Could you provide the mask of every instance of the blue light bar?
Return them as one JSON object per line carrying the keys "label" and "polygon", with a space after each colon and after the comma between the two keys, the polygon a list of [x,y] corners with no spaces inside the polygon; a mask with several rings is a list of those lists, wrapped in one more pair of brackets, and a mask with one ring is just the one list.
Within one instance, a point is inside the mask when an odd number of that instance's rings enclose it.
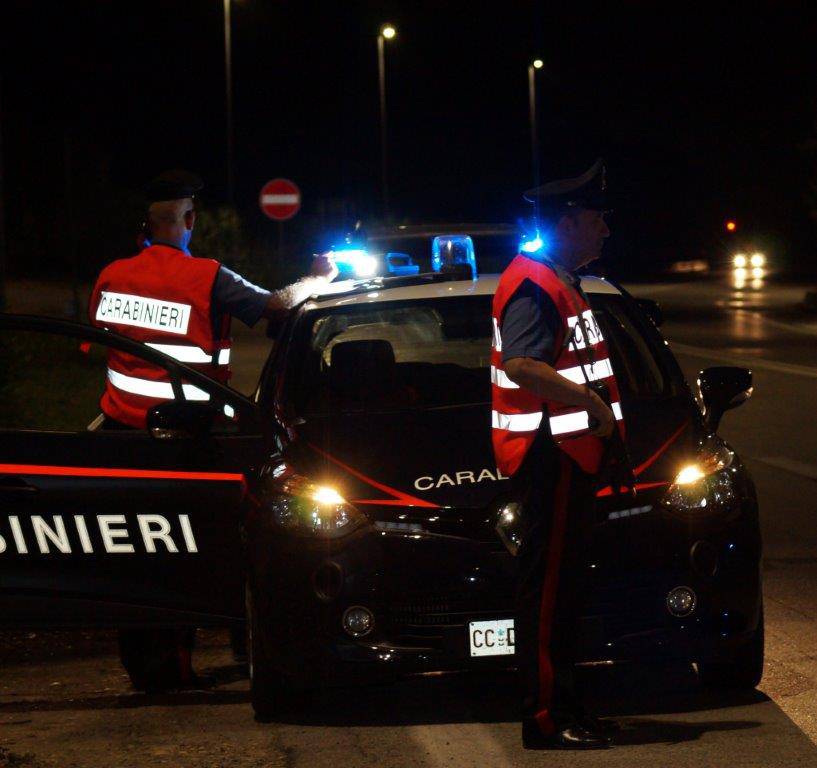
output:
{"label": "blue light bar", "polygon": [[456,271],[462,265],[469,265],[473,279],[477,279],[477,271],[474,247],[471,237],[467,235],[441,235],[434,237],[432,244],[432,269],[436,272]]}
{"label": "blue light bar", "polygon": [[397,276],[414,275],[419,273],[419,265],[415,265],[410,255],[397,252],[390,252],[386,254],[385,258],[389,274]]}
{"label": "blue light bar", "polygon": [[355,248],[343,248],[341,249],[333,249],[329,252],[334,256],[335,262],[338,267],[340,277],[347,277],[351,274],[357,277],[370,277],[376,273],[378,265],[377,259],[369,254],[365,249]]}

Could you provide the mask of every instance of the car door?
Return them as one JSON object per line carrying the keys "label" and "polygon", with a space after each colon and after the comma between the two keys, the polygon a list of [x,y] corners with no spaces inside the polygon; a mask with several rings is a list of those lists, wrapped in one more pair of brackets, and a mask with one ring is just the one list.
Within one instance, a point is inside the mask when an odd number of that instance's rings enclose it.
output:
{"label": "car door", "polygon": [[[12,625],[114,625],[191,621],[201,625],[243,615],[243,567],[239,520],[253,482],[253,471],[263,460],[267,443],[256,406],[242,396],[150,348],[106,331],[58,320],[0,315],[0,622]],[[107,349],[111,346],[165,367],[173,378],[176,395],[206,401],[218,414],[210,428],[194,433],[170,422],[158,431],[98,428],[98,401],[105,383]]]}

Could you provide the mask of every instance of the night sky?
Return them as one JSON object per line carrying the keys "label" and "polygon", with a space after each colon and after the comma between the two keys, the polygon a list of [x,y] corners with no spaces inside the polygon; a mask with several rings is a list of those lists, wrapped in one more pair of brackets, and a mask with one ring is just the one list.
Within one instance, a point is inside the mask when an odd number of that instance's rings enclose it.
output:
{"label": "night sky", "polygon": [[[292,178],[304,192],[303,220],[347,210],[369,221],[379,214],[379,145],[376,34],[384,20],[395,23],[399,37],[386,48],[391,204],[396,220],[513,221],[529,212],[520,192],[531,185],[526,67],[538,55],[547,65],[537,76],[543,179],[579,173],[601,154],[608,160],[610,186],[618,194],[607,255],[618,265],[701,256],[716,258],[731,247],[722,224],[731,216],[740,223],[737,237],[760,244],[798,267],[811,268],[815,232],[806,200],[810,184],[817,183],[817,37],[805,14],[706,6],[680,13],[675,3],[651,12],[632,2],[599,12],[587,4],[503,3],[327,3],[232,0],[237,204],[250,232],[265,238],[271,227],[257,211],[256,199],[262,182],[277,175]],[[14,272],[64,266],[63,245],[71,232],[94,249],[89,265],[122,255],[118,232],[135,227],[140,186],[158,172],[174,165],[197,170],[207,182],[204,204],[218,204],[226,198],[224,63],[222,0],[2,4],[2,124],[9,269]],[[87,230],[111,234],[94,239]]]}

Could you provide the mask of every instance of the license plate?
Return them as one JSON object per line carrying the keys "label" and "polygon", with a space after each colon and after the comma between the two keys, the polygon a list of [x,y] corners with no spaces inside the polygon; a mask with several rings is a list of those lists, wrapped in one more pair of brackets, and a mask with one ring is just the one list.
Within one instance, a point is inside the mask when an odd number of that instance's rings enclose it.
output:
{"label": "license plate", "polygon": [[470,650],[472,657],[485,656],[510,655],[515,653],[514,630],[514,619],[502,619],[500,620],[470,622],[469,629]]}

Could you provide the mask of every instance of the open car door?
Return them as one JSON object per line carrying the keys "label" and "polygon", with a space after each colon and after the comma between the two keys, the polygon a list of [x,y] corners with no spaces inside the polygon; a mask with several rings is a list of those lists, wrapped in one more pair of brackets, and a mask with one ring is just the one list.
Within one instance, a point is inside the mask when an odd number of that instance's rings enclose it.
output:
{"label": "open car door", "polygon": [[[0,623],[9,626],[120,626],[176,623],[213,624],[243,617],[243,567],[240,519],[253,482],[252,471],[262,465],[268,446],[257,407],[241,395],[153,349],[113,333],[65,321],[0,314]],[[105,385],[107,348],[117,348],[168,370],[177,399],[164,403],[161,424],[151,430],[99,429],[99,398]]]}

